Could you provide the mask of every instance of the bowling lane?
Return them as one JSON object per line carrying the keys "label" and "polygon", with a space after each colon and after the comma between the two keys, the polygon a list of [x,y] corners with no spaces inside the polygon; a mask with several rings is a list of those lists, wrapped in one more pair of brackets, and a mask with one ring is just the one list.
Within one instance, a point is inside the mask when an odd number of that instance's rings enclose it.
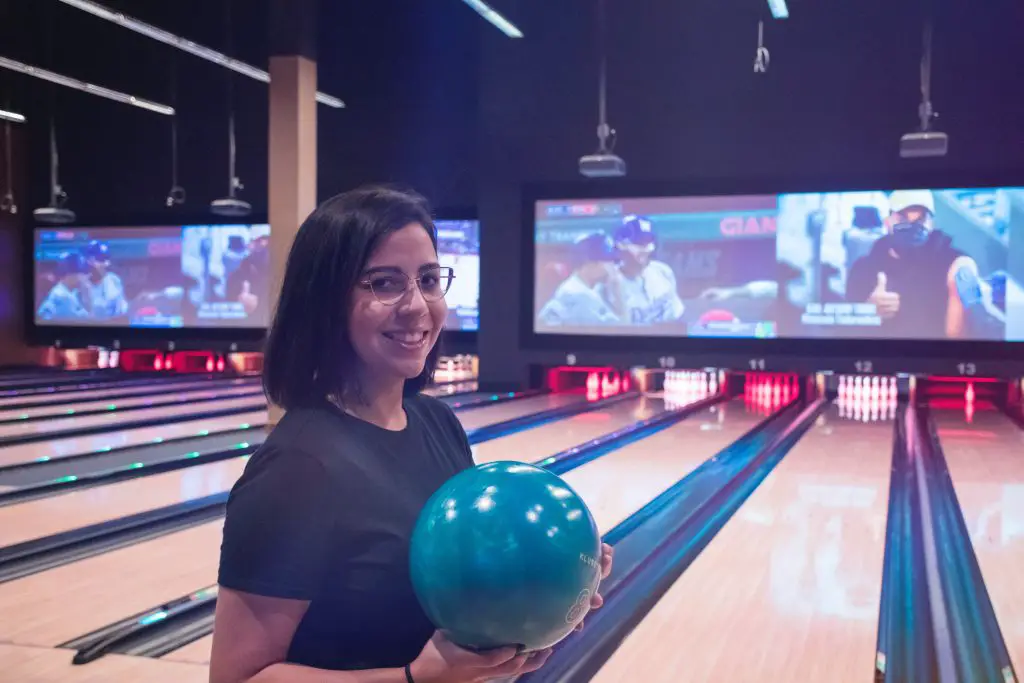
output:
{"label": "bowling lane", "polygon": [[261,443],[266,435],[262,425],[250,423],[250,428],[229,431],[159,443],[151,443],[81,458],[64,458],[42,463],[34,463],[31,467],[17,468],[0,471],[0,487],[20,488],[37,484],[53,482],[59,479],[67,480],[128,467],[135,468],[165,461],[231,449],[239,449]]}
{"label": "bowling lane", "polygon": [[44,386],[4,388],[0,387],[0,397],[42,397],[49,396],[53,397],[74,395],[80,392],[90,390],[100,390],[111,391],[122,388],[131,387],[150,386],[168,381],[168,379],[149,376],[151,377],[136,377],[129,379],[124,379],[101,381],[89,381],[77,383],[52,384]]}
{"label": "bowling lane", "polygon": [[546,394],[540,396],[515,400],[497,404],[493,406],[479,408],[460,414],[459,418],[465,429],[470,430],[478,427],[524,416],[528,414],[556,408],[579,402],[586,401],[585,397],[579,394]]}
{"label": "bowling lane", "polygon": [[594,678],[594,683],[641,680],[647,683],[730,682],[759,680],[816,683],[820,681],[869,681],[873,676],[894,424],[890,421],[866,422],[840,417],[836,406],[825,412],[655,606]]}
{"label": "bowling lane", "polygon": [[118,424],[131,421],[166,419],[217,410],[224,410],[265,404],[265,399],[261,394],[246,396],[235,395],[240,389],[228,391],[224,400],[193,404],[184,399],[180,404],[133,411],[126,414],[120,414],[115,411],[87,416],[73,416],[57,419],[0,425],[0,438],[23,437],[44,434],[56,434],[62,431],[77,429],[109,426],[110,429],[116,429]]}
{"label": "bowling lane", "polygon": [[604,409],[575,415],[532,429],[519,432],[473,446],[474,460],[480,464],[497,460],[511,459],[531,462],[583,443],[650,417],[665,410],[665,401],[655,398],[639,397],[635,400],[619,402]]}
{"label": "bowling lane", "polygon": [[1024,565],[1024,433],[1005,415],[994,410],[978,408],[969,421],[963,410],[932,410],[941,444],[979,566],[1014,668],[1020,672],[1024,666],[1024,582],[1021,578],[1021,569]]}
{"label": "bowling lane", "polygon": [[0,508],[0,547],[23,542],[57,533],[207,496],[228,491],[243,471],[248,458],[241,457],[233,459],[76,491]]}
{"label": "bowling lane", "polygon": [[223,521],[216,520],[169,535],[116,550],[0,585],[0,643],[52,647],[125,617],[215,583]]}
{"label": "bowling lane", "polygon": [[171,652],[160,659],[176,662],[184,662],[196,664],[209,664],[212,653],[213,636],[209,635],[179,649]]}
{"label": "bowling lane", "polygon": [[241,386],[259,387],[259,381],[250,378],[227,380],[190,380],[153,382],[146,385],[116,389],[91,390],[42,398],[29,396],[17,396],[0,399],[0,411],[11,410],[11,406],[23,406],[23,409],[60,405],[71,407],[77,403],[105,400],[115,397],[119,399],[145,394],[156,394],[166,392],[182,392],[196,390],[228,389]]}
{"label": "bowling lane", "polygon": [[[234,459],[76,491],[0,508],[0,547],[30,540],[52,534],[214,494],[228,491],[243,471],[246,458]],[[595,411],[596,417],[577,416],[554,424],[562,425],[558,431],[545,429],[546,436],[536,435],[543,440],[530,443],[520,439],[510,441],[516,434],[495,441],[519,452],[533,452],[539,442],[545,450],[537,454],[537,458],[590,439],[649,416],[663,409],[662,401],[638,399],[611,406],[607,411]],[[252,433],[246,437],[252,443],[260,443],[266,436],[261,433]],[[493,448],[486,452],[500,456]]]}
{"label": "bowling lane", "polygon": [[[75,422],[69,417],[82,412],[96,410],[105,410],[113,412],[127,408],[141,408],[122,414],[124,420],[133,419],[133,415],[145,415],[144,407],[159,403],[174,401],[182,403],[189,403],[211,399],[247,396],[252,397],[262,396],[259,386],[248,386],[178,391],[169,387],[167,392],[151,396],[120,398],[105,398],[56,406],[43,406],[17,411],[8,416],[0,415],[1,420],[23,420],[31,418],[44,419],[54,418],[53,422],[45,423],[51,425],[61,421],[59,418],[67,418],[67,424],[81,424],[82,415]],[[202,409],[203,403],[199,403],[195,409]]]}
{"label": "bowling lane", "polygon": [[65,457],[86,453],[104,453],[112,449],[158,443],[170,440],[200,436],[246,428],[250,426],[266,424],[268,417],[267,410],[263,409],[213,418],[202,418],[169,424],[114,431],[78,437],[56,438],[50,440],[21,444],[0,448],[0,467],[36,461],[54,461]]}
{"label": "bowling lane", "polygon": [[65,650],[0,644],[0,664],[7,680],[25,683],[100,683],[136,682],[155,683],[208,683],[209,672],[206,666],[119,655],[108,655],[86,666],[71,666],[71,652]]}
{"label": "bowling lane", "polygon": [[763,414],[756,414],[745,407],[741,397],[706,409],[665,430],[609,453],[562,476],[588,504],[602,534],[607,532],[708,459],[737,439],[765,418]]}

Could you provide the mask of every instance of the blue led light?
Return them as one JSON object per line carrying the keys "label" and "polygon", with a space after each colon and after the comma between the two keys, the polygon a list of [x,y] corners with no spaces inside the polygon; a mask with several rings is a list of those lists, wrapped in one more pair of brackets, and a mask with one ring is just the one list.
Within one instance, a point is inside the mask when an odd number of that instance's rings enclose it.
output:
{"label": "blue led light", "polygon": [[140,618],[138,623],[143,626],[147,626],[167,618],[169,614],[165,611],[162,610]]}

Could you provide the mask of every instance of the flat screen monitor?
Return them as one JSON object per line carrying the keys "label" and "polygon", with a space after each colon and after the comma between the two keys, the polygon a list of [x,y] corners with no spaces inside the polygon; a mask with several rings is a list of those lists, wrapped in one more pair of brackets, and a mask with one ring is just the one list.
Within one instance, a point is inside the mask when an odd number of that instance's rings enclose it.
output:
{"label": "flat screen monitor", "polygon": [[452,267],[456,276],[445,298],[449,308],[446,329],[456,331],[477,331],[479,326],[480,261],[479,222],[466,220],[439,220],[435,222],[437,232],[439,264],[443,267]]}
{"label": "flat screen monitor", "polygon": [[34,242],[35,322],[41,326],[167,328],[260,328],[268,325],[269,228],[266,224],[124,227],[73,227],[36,230]]}
{"label": "flat screen monitor", "polygon": [[534,332],[544,334],[701,337],[965,340],[1020,341],[1024,333],[1024,188],[990,187],[687,197],[547,200],[536,202]]}

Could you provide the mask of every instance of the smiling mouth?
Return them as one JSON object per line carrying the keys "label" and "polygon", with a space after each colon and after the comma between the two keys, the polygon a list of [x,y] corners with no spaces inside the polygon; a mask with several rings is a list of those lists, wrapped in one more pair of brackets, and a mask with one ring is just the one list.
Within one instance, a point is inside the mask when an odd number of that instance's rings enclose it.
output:
{"label": "smiling mouth", "polygon": [[426,342],[429,336],[429,331],[406,332],[383,332],[385,337],[405,348],[412,349],[416,349],[422,347]]}

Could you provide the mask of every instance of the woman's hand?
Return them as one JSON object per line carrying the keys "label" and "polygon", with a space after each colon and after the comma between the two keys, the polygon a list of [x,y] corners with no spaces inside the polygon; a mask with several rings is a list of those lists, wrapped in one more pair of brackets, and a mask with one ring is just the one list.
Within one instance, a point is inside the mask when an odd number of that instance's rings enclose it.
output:
{"label": "woman's hand", "polygon": [[537,670],[545,663],[551,653],[550,649],[537,652],[518,654],[515,648],[509,647],[481,653],[471,652],[451,642],[441,632],[436,632],[409,668],[415,683],[480,683],[494,679],[520,675]]}
{"label": "woman's hand", "polygon": [[[612,569],[614,557],[614,549],[608,544],[602,543],[600,563],[601,565],[601,579],[604,580],[609,576]],[[591,600],[591,609],[598,609],[602,607],[604,603],[604,599],[599,592],[595,592]],[[580,622],[574,630],[579,631],[583,629],[583,622]]]}

